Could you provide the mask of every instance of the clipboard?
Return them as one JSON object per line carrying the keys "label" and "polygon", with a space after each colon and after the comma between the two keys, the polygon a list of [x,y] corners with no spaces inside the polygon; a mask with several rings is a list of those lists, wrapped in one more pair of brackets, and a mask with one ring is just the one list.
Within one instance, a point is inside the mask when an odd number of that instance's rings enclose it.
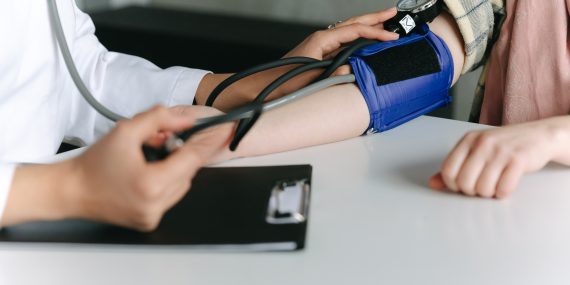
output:
{"label": "clipboard", "polygon": [[181,246],[208,250],[267,251],[288,251],[304,249],[309,213],[312,167],[308,165],[291,165],[289,166],[205,168],[197,173],[191,189],[183,199],[165,215],[156,231],[149,233],[143,233],[114,226],[87,221],[77,220],[32,223],[5,228],[0,231],[0,243],[18,243],[116,245]]}

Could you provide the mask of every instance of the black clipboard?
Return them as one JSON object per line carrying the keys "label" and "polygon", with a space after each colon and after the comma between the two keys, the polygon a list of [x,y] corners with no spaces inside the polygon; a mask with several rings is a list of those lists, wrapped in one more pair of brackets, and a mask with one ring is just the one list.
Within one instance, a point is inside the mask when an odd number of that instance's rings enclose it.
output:
{"label": "black clipboard", "polygon": [[288,166],[208,168],[200,170],[193,181],[192,188],[179,204],[166,213],[157,230],[151,233],[142,233],[118,227],[86,221],[70,220],[66,221],[33,223],[9,227],[0,231],[0,242],[37,243],[92,244],[187,246],[209,249],[224,249],[274,251],[299,250],[304,248],[307,228],[312,168],[309,164]]}

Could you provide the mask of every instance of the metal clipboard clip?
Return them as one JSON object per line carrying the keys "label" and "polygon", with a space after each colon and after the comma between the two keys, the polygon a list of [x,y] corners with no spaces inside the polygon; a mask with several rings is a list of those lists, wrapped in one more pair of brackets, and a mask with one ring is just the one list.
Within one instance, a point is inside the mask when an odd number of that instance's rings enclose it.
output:
{"label": "metal clipboard clip", "polygon": [[266,222],[270,224],[297,224],[305,222],[307,219],[309,205],[310,189],[310,185],[308,179],[304,179],[300,180],[286,180],[277,182],[275,186],[273,187],[269,201],[267,211]]}

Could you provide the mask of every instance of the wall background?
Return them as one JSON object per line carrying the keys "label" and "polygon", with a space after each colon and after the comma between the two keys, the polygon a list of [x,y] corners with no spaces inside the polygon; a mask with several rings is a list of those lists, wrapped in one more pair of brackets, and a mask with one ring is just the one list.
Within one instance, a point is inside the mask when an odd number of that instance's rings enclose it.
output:
{"label": "wall background", "polygon": [[75,0],[80,7],[86,11],[92,11],[96,10],[114,8],[118,8],[129,5],[148,5],[152,3],[152,0]]}
{"label": "wall background", "polygon": [[[96,0],[76,0],[80,6],[88,11],[92,10],[112,8],[119,8],[123,6],[135,4],[140,5],[148,5],[178,9],[184,9],[253,17],[266,18],[322,25],[324,27],[331,23],[354,16],[394,6],[397,0]],[[461,77],[455,89],[453,118],[463,120],[467,120],[474,91],[480,71]]]}
{"label": "wall background", "polygon": [[153,4],[161,6],[195,9],[267,18],[269,17],[291,21],[322,24],[326,24],[347,18],[348,17],[386,8],[391,6],[397,1],[393,0],[278,0],[153,0]]}

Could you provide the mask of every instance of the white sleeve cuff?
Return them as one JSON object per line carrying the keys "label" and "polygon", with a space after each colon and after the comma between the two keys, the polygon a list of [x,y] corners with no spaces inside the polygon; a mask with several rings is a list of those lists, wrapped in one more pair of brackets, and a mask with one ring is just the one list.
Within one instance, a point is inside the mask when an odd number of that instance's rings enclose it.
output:
{"label": "white sleeve cuff", "polygon": [[2,223],[1,223],[5,208],[7,203],[8,197],[12,182],[13,176],[15,171],[16,165],[10,164],[0,164],[0,228],[2,227]]}
{"label": "white sleeve cuff", "polygon": [[204,76],[212,72],[196,69],[190,69],[186,69],[180,74],[172,93],[169,101],[167,106],[192,105],[197,91],[200,84]]}

